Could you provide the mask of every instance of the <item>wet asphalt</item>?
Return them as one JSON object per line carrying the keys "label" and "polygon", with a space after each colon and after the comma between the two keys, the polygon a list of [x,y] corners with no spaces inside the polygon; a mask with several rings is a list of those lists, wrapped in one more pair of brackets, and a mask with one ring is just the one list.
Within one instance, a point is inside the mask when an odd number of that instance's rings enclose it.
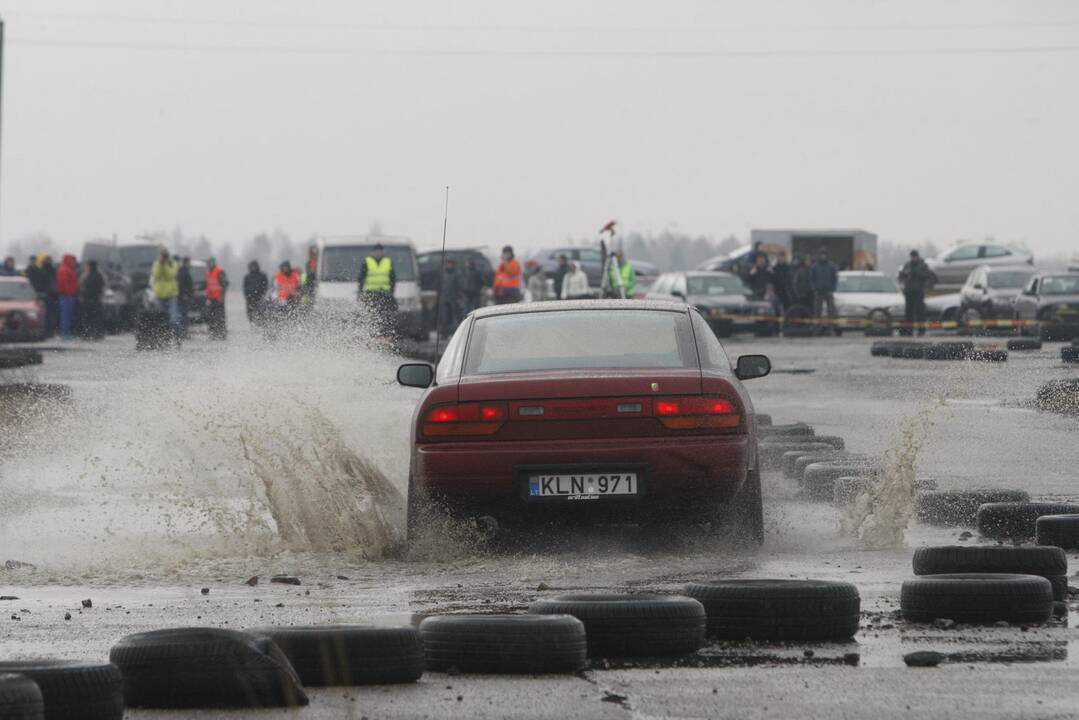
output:
{"label": "wet asphalt", "polygon": [[[110,646],[127,633],[169,626],[197,625],[236,628],[281,624],[412,622],[431,613],[520,611],[536,598],[571,589],[678,591],[689,581],[727,577],[803,577],[845,580],[857,584],[862,597],[863,625],[852,643],[712,643],[696,656],[676,661],[599,664],[576,676],[538,677],[451,676],[432,673],[410,686],[313,689],[310,706],[300,710],[204,712],[197,717],[514,718],[1070,717],[1079,717],[1079,600],[1073,597],[1068,620],[1037,627],[941,628],[903,623],[896,615],[900,582],[911,575],[911,555],[921,545],[980,542],[959,537],[962,530],[910,525],[903,547],[869,551],[839,532],[837,509],[802,499],[796,485],[771,473],[765,477],[767,539],[761,551],[749,552],[685,536],[675,527],[667,538],[643,537],[638,529],[582,534],[554,551],[543,539],[510,555],[464,548],[427,558],[364,560],[349,552],[231,551],[221,546],[198,547],[180,564],[148,570],[95,534],[66,536],[67,529],[47,522],[52,513],[96,518],[93,498],[68,491],[54,505],[47,486],[36,500],[0,509],[0,560],[20,560],[35,567],[0,568],[0,600],[0,657],[106,658]],[[917,475],[935,479],[943,489],[982,486],[1022,488],[1036,497],[1079,497],[1079,418],[1041,413],[1029,405],[1039,384],[1079,372],[1060,364],[1058,344],[1033,352],[1012,352],[1006,364],[870,358],[870,339],[849,334],[842,338],[778,339],[735,338],[725,344],[732,355],[762,351],[773,359],[775,373],[748,386],[759,411],[771,413],[776,423],[805,420],[823,434],[843,436],[852,451],[878,453],[896,445],[898,428],[915,416],[925,433],[916,460]],[[84,390],[126,383],[123,373],[101,373],[101,365],[128,361],[130,338],[111,338],[99,347],[50,345],[44,366],[17,379],[71,384],[77,405]],[[402,433],[374,463],[400,485],[400,448],[408,446],[404,410],[378,431]],[[39,532],[41,544],[91,543],[62,562],[50,562],[50,553],[35,553],[26,533]],[[935,650],[947,656],[940,668],[907,669],[901,656],[914,650]],[[22,464],[0,463],[0,491],[34,482]],[[219,351],[198,333],[183,351],[212,364]],[[190,713],[129,710],[131,718],[188,717]],[[301,586],[268,584],[269,576],[282,573],[300,576]],[[386,357],[356,372],[386,372],[394,358]],[[1069,553],[1071,585],[1079,585],[1079,554]],[[233,315],[234,343],[245,343],[242,321]],[[37,420],[36,432],[47,431],[49,416]],[[261,582],[252,587],[243,582],[256,574]],[[394,402],[414,401],[397,393]]]}

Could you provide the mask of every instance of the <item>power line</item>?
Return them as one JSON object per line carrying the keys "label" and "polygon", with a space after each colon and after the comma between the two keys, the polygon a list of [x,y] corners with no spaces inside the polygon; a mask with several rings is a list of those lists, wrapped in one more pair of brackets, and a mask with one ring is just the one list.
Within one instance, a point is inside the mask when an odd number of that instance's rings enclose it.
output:
{"label": "power line", "polygon": [[46,13],[11,11],[4,14],[9,17],[63,21],[126,24],[240,27],[292,30],[299,28],[399,32],[448,32],[605,33],[610,34],[627,33],[689,34],[816,32],[916,32],[946,30],[999,30],[1062,29],[1079,27],[1079,19],[1035,22],[831,25],[754,25],[721,27],[588,25],[578,26],[491,24],[444,24],[372,23],[337,21],[275,21],[226,18],[201,18],[103,15],[87,13]]}
{"label": "power line", "polygon": [[110,49],[191,53],[196,52],[231,54],[284,54],[321,56],[416,57],[583,58],[596,59],[668,59],[779,58],[792,57],[815,58],[844,57],[905,57],[1064,54],[1079,52],[1079,45],[1008,46],[971,48],[914,48],[781,50],[536,50],[456,49],[329,47],[277,45],[263,45],[155,43],[141,43],[118,41],[84,41],[21,39],[8,39],[9,46],[49,48]]}

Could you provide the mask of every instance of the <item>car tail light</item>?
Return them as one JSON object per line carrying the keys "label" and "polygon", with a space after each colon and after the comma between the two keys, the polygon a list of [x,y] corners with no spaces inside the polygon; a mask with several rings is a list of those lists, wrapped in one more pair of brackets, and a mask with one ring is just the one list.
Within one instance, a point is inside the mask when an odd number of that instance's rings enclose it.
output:
{"label": "car tail light", "polygon": [[713,397],[688,396],[682,397],[656,399],[653,405],[655,415],[663,425],[671,429],[736,429],[742,426],[742,416],[739,406],[727,398]]}
{"label": "car tail light", "polygon": [[479,436],[496,434],[509,415],[507,405],[503,403],[464,403],[466,404],[440,405],[432,408],[428,413],[423,426],[423,435],[428,436],[446,437]]}

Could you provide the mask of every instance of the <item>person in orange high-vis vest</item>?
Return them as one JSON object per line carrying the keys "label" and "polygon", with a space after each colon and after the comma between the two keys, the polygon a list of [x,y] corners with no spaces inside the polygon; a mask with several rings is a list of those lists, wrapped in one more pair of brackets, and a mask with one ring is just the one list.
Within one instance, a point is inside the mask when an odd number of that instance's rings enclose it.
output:
{"label": "person in orange high-vis vest", "polygon": [[217,264],[215,258],[211,257],[207,261],[208,270],[207,275],[206,297],[207,301],[205,315],[211,340],[226,340],[227,334],[225,312],[225,293],[229,284],[228,278],[222,267]]}
{"label": "person in orange high-vis vest", "polygon": [[279,272],[275,276],[275,296],[279,302],[290,307],[296,304],[299,299],[300,281],[300,274],[292,268],[289,261],[285,261],[281,263]]}
{"label": "person in orange high-vis vest", "polygon": [[503,304],[516,303],[521,300],[522,284],[522,271],[520,263],[515,259],[513,248],[507,245],[502,249],[502,260],[497,269],[494,280],[493,291],[495,304]]}

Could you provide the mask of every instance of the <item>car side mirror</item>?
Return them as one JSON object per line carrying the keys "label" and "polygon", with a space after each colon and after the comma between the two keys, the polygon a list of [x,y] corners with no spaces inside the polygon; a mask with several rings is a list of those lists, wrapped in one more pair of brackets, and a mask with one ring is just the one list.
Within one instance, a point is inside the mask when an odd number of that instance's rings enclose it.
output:
{"label": "car side mirror", "polygon": [[1027,288],[1022,291],[1022,294],[1028,296],[1034,296],[1037,294],[1033,289]]}
{"label": "car side mirror", "polygon": [[675,297],[677,297],[685,301],[686,297],[684,293],[677,291],[671,291],[671,295]]}
{"label": "car side mirror", "polygon": [[735,373],[736,377],[741,380],[746,380],[758,378],[766,376],[771,372],[771,364],[769,358],[763,355],[744,355],[739,357],[736,364]]}
{"label": "car side mirror", "polygon": [[397,373],[397,380],[400,385],[407,387],[414,387],[424,389],[429,388],[433,382],[434,378],[434,369],[432,365],[425,363],[407,363],[399,366]]}
{"label": "car side mirror", "polygon": [[972,288],[976,290],[984,290],[985,289],[981,283],[976,283],[974,284],[973,284]]}

